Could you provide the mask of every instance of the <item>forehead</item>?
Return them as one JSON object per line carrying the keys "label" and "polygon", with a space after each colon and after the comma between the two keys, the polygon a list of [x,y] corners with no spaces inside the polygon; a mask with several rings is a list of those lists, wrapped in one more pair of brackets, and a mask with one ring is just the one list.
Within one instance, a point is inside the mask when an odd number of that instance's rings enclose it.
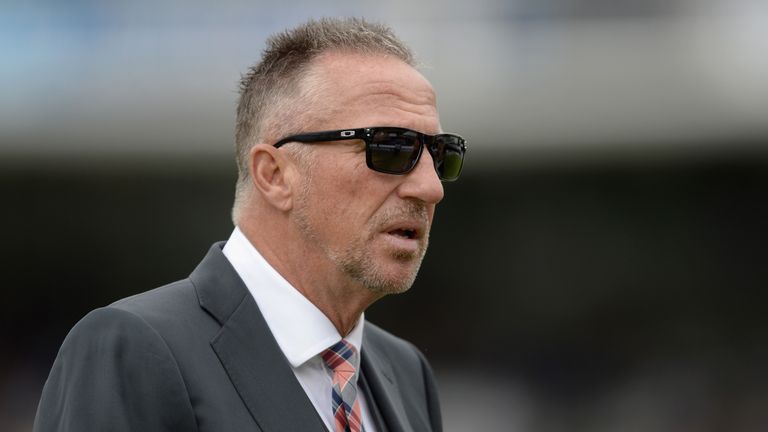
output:
{"label": "forehead", "polygon": [[341,53],[327,53],[315,60],[312,66],[310,84],[316,86],[322,121],[326,129],[366,127],[371,126],[394,126],[405,127],[428,133],[435,133],[439,131],[439,124],[435,94],[431,85],[417,70],[399,59],[390,56]]}

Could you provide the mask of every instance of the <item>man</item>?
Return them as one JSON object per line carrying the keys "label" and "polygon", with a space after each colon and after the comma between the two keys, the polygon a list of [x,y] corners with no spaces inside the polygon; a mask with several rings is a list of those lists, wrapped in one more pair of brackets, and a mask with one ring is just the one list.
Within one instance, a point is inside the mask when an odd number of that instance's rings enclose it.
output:
{"label": "man", "polygon": [[271,38],[261,60],[242,80],[236,134],[239,174],[233,216],[236,227],[227,244],[215,244],[189,278],[93,311],[77,324],[64,341],[44,389],[35,423],[35,431],[418,431],[441,430],[441,420],[433,376],[425,358],[411,345],[364,321],[364,309],[383,296],[410,288],[424,255],[435,206],[443,197],[442,181],[458,178],[465,149],[463,138],[441,133],[433,90],[425,78],[414,69],[411,52],[386,27],[356,19],[312,21]]}

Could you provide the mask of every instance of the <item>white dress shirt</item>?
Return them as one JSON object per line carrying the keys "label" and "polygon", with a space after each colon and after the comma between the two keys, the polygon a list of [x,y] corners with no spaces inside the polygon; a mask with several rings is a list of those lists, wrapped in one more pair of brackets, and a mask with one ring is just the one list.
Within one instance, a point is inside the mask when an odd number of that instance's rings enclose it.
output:
{"label": "white dress shirt", "polygon": [[[280,348],[289,362],[297,379],[327,427],[331,431],[335,430],[332,409],[332,373],[319,355],[326,349],[340,341],[342,337],[327,316],[297,290],[266,261],[237,226],[223,249],[223,253],[243,281],[255,300]],[[360,352],[363,337],[364,315],[361,315],[352,331],[344,338]],[[364,394],[358,391],[357,396],[360,403],[363,423],[366,432],[376,432]],[[354,366],[359,370],[360,364],[360,354]]]}

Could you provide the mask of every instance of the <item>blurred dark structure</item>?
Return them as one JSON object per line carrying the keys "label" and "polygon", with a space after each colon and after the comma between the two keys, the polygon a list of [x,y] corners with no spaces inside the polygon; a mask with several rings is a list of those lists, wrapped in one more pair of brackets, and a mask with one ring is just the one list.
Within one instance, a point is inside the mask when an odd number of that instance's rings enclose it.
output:
{"label": "blurred dark structure", "polygon": [[[446,185],[446,198],[439,207],[430,249],[416,285],[408,294],[383,300],[369,311],[368,318],[415,342],[433,360],[439,377],[445,372],[448,391],[453,371],[513,383],[527,395],[525,430],[549,432],[573,423],[575,430],[599,430],[610,405],[633,379],[645,383],[632,418],[615,419],[615,425],[652,425],[654,430],[749,431],[768,428],[768,358],[766,305],[768,277],[764,248],[768,241],[768,155],[757,151],[737,151],[706,158],[587,162],[565,166],[541,164],[494,170],[470,165],[460,182]],[[167,164],[157,161],[110,161],[80,166],[65,166],[5,163],[0,168],[0,192],[4,199],[2,256],[6,306],[0,322],[4,350],[0,360],[0,423],[9,431],[28,429],[36,400],[59,345],[71,326],[88,311],[120,298],[187,276],[212,242],[228,237],[234,168],[227,160]],[[659,403],[658,409],[641,403]]]}

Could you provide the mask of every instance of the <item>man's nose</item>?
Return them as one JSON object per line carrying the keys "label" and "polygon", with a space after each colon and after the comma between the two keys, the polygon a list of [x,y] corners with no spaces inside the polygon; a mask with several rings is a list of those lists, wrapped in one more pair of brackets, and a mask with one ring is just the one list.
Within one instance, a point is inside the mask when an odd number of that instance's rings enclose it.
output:
{"label": "man's nose", "polygon": [[441,201],[444,195],[444,189],[435,169],[433,159],[430,153],[424,148],[416,166],[408,173],[399,188],[398,193],[401,198],[414,198],[429,204],[436,204]]}

